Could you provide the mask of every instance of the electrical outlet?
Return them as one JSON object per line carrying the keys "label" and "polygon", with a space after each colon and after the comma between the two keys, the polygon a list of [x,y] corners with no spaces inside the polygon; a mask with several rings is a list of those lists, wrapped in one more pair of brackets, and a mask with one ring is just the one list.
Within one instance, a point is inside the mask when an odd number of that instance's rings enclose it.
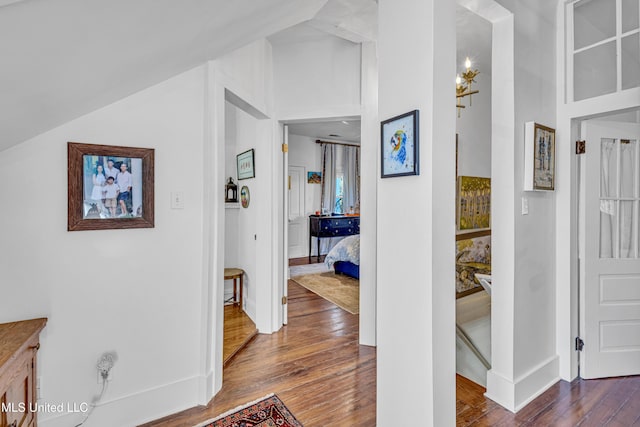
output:
{"label": "electrical outlet", "polygon": [[[97,382],[98,384],[102,384],[104,380],[102,373],[99,371],[98,370],[97,377]],[[113,380],[113,368],[108,371],[106,380],[109,382]]]}
{"label": "electrical outlet", "polygon": [[101,356],[96,365],[98,378],[98,383],[101,384],[105,381],[104,380],[110,381],[114,378],[112,372],[116,361],[117,361],[117,354],[114,352],[106,352]]}

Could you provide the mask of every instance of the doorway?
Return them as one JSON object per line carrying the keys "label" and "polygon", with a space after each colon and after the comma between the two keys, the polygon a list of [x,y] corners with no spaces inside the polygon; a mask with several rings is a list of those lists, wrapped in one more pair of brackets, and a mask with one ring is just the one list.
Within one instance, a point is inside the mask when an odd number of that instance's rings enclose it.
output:
{"label": "doorway", "polygon": [[456,33],[457,41],[456,70],[459,76],[468,71],[476,73],[471,84],[461,79],[461,84],[467,88],[461,92],[472,94],[458,97],[456,128],[456,171],[457,178],[456,227],[456,373],[484,387],[487,385],[487,373],[491,366],[491,298],[489,288],[482,287],[477,275],[486,275],[485,283],[490,283],[491,267],[491,171],[492,131],[491,127],[492,23],[458,4],[456,8]]}
{"label": "doorway", "polygon": [[[288,148],[285,153],[284,167],[288,173],[284,175],[286,228],[285,277],[298,278],[302,281],[317,280],[320,287],[324,281],[344,279],[341,275],[333,275],[333,269],[323,263],[324,259],[329,250],[348,234],[354,239],[359,238],[359,231],[354,227],[332,231],[336,236],[319,238],[312,233],[311,223],[325,217],[339,220],[349,214],[347,221],[351,222],[359,220],[359,195],[345,193],[345,189],[360,185],[359,173],[348,174],[352,167],[345,168],[344,163],[348,161],[350,154],[344,154],[346,149],[355,152],[360,143],[360,118],[356,116],[334,118],[314,119],[290,122],[283,126]],[[334,151],[333,168],[322,169],[328,143]],[[357,155],[351,162],[357,164]]]}

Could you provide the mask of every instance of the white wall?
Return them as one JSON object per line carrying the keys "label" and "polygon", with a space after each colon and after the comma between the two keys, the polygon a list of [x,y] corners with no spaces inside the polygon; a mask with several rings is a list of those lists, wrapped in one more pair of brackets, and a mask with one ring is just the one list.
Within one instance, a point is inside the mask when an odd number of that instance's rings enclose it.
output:
{"label": "white wall", "polygon": [[[90,421],[93,426],[127,426],[192,406],[197,399],[200,355],[201,284],[202,254],[203,131],[205,74],[202,66],[64,125],[0,153],[0,180],[13,183],[20,176],[20,184],[2,187],[3,199],[12,201],[12,209],[2,209],[0,225],[0,269],[3,273],[0,303],[0,322],[45,316],[50,319],[42,335],[39,363],[43,401],[51,403],[90,401],[99,392],[95,364],[102,351],[113,350],[119,355],[103,405],[95,410]],[[155,148],[155,228],[144,229],[66,232],[67,180],[66,141]],[[76,425],[82,416],[41,413],[39,424],[46,427]],[[184,191],[185,209],[170,210],[171,191]]]}
{"label": "white wall", "polygon": [[490,177],[491,173],[491,75],[481,72],[476,78],[477,84],[474,84],[474,89],[480,90],[478,94],[472,95],[472,105],[468,106],[468,96],[461,101],[466,107],[460,111],[460,116],[456,120],[456,132],[458,136],[458,176],[469,176]]}
{"label": "white wall", "polygon": [[[415,408],[421,408],[421,426],[446,426],[455,424],[455,343],[454,328],[455,316],[454,293],[448,284],[454,283],[455,201],[455,100],[452,83],[455,72],[455,6],[454,2],[435,0],[379,0],[379,119],[383,120],[414,109],[420,109],[420,176],[378,179],[377,230],[377,302],[377,423],[382,426],[415,424]],[[399,284],[407,298],[396,298]]]}
{"label": "white wall", "polygon": [[[322,170],[322,166],[320,144],[317,144],[315,139],[310,137],[291,134],[289,136],[289,165],[294,166],[301,166],[305,168],[307,172],[317,172]],[[307,184],[305,176],[305,212],[308,216],[320,210],[321,188],[321,184]]]}
{"label": "white wall", "polygon": [[333,36],[321,34],[317,36],[286,43],[273,43],[274,79],[277,117],[290,119],[298,117],[319,118],[330,116],[344,116],[348,115],[359,114],[360,104],[360,45]]}
{"label": "white wall", "polygon": [[[516,80],[515,93],[515,184],[515,251],[516,255],[514,301],[515,326],[514,343],[514,378],[516,382],[515,408],[523,406],[535,393],[539,393],[558,379],[558,370],[555,340],[555,193],[551,192],[523,192],[524,148],[524,123],[531,120],[555,128],[555,9],[546,8],[547,15],[542,17],[539,13],[545,11],[541,6],[538,12],[516,0],[500,2],[515,14],[515,76],[527,76]],[[521,215],[520,202],[522,197],[528,198],[529,215]]]}

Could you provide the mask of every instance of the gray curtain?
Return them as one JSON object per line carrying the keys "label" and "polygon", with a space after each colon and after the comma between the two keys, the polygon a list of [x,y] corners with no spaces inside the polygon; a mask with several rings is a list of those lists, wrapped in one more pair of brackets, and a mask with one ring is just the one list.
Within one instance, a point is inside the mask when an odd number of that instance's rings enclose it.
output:
{"label": "gray curtain", "polygon": [[343,163],[342,167],[344,179],[344,194],[343,199],[344,213],[347,213],[359,211],[360,199],[360,188],[359,151],[360,151],[359,147],[351,146],[342,146],[343,150]]}
{"label": "gray curtain", "polygon": [[321,210],[322,214],[329,214],[334,213],[335,207],[336,177],[336,164],[337,150],[338,146],[333,144],[322,144],[322,179],[321,202]]}

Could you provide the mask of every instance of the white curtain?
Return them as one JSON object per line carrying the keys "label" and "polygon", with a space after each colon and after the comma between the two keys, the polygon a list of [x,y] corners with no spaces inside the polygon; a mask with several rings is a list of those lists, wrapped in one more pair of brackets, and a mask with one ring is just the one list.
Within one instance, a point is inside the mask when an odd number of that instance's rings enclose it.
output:
{"label": "white curtain", "polygon": [[634,196],[633,178],[635,173],[635,158],[636,142],[621,144],[619,140],[603,139],[601,149],[600,192],[601,196],[600,207],[600,258],[623,258],[636,257],[633,238],[637,233],[634,226],[633,217],[634,202],[621,200],[619,198],[628,198]]}
{"label": "white curtain", "polygon": [[343,146],[343,165],[342,165],[344,180],[344,190],[343,201],[344,213],[347,213],[359,211],[360,199],[360,192],[359,185],[360,181],[359,158],[359,147],[353,146]]}

